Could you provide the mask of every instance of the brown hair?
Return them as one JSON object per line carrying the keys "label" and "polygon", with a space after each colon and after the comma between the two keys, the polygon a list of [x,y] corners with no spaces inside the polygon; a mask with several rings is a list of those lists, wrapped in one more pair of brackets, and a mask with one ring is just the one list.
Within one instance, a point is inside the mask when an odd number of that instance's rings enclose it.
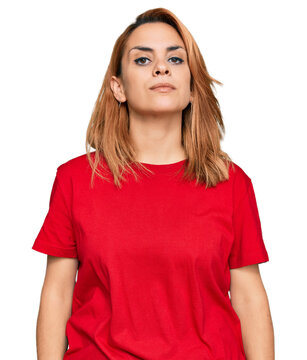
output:
{"label": "brown hair", "polygon": [[[191,76],[191,91],[193,95],[193,103],[189,103],[187,107],[182,111],[182,141],[188,160],[183,176],[186,179],[196,179],[196,184],[206,184],[206,187],[211,187],[229,178],[228,168],[232,161],[228,154],[221,150],[220,141],[223,137],[225,129],[218,101],[213,92],[214,83],[224,85],[209,75],[202,55],[194,39],[188,30],[172,12],[164,8],[155,8],[147,11],[137,16],[136,21],[130,25],[126,29],[119,37],[115,43],[108,68],[104,78],[102,86],[95,104],[86,135],[86,151],[88,160],[92,169],[92,184],[95,172],[99,177],[104,178],[98,169],[102,155],[107,163],[109,168],[113,175],[115,185],[121,187],[121,180],[126,181],[122,173],[131,170],[136,178],[137,175],[129,163],[136,164],[140,169],[145,167],[135,159],[135,151],[129,135],[129,117],[126,103],[119,105],[111,90],[110,81],[112,76],[121,77],[121,61],[129,35],[139,26],[146,23],[163,22],[172,26],[178,33],[185,44]],[[95,159],[91,157],[90,147],[95,148]]]}

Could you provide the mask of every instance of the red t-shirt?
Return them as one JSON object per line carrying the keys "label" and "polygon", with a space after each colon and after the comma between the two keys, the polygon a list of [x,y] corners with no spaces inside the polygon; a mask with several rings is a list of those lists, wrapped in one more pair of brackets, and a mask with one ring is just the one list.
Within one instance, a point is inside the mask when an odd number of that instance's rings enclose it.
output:
{"label": "red t-shirt", "polygon": [[90,188],[91,168],[84,154],[58,166],[51,194],[48,212],[32,249],[52,256],[78,258],[79,265],[72,303],[72,313],[66,325],[66,335],[70,344],[63,360],[137,359],[156,360],[238,360],[245,359],[240,321],[232,306],[228,292],[230,288],[230,269],[269,261],[268,255],[264,244],[256,200],[251,180],[241,168],[235,164],[235,171],[230,167],[230,178],[214,187],[196,186],[196,181],[183,181],[175,171],[183,172],[184,160],[175,163],[162,165],[146,164],[155,174],[144,175],[135,167],[141,177],[138,183],[132,174],[125,175],[128,182],[122,182],[122,189],[118,189],[112,181],[108,182],[95,176],[94,188]]}

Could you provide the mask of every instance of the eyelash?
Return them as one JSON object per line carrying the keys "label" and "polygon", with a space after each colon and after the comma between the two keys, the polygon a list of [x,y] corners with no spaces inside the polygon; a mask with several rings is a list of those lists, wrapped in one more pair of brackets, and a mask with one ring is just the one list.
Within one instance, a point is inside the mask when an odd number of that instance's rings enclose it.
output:
{"label": "eyelash", "polygon": [[[141,64],[137,62],[141,59],[146,59],[150,60],[146,57],[141,57],[139,58],[135,60],[134,60],[136,64],[144,66],[142,65],[146,65],[145,64]],[[178,65],[184,62],[181,58],[177,57],[172,57],[169,59],[176,59],[181,61],[178,63],[174,63],[177,65]]]}

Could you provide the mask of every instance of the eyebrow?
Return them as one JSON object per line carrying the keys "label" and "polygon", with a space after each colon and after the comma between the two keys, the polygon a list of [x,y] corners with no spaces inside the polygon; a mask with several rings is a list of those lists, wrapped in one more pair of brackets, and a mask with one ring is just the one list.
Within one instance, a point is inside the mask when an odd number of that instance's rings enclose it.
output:
{"label": "eyebrow", "polygon": [[[132,48],[128,51],[128,54],[133,50],[137,49],[138,50],[150,52],[153,52],[154,50],[152,48],[144,46],[136,46]],[[170,52],[168,51],[173,51],[177,49],[184,49],[182,50],[186,51],[184,48],[178,45],[173,45],[175,46],[170,46],[166,48],[167,51]]]}

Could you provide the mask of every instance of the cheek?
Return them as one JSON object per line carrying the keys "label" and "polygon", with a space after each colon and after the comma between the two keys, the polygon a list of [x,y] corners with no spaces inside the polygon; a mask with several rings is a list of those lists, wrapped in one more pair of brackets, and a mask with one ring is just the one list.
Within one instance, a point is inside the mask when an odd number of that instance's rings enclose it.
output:
{"label": "cheek", "polygon": [[190,78],[188,75],[185,79],[184,78],[180,84],[180,87],[179,92],[181,96],[182,99],[189,99],[191,94]]}
{"label": "cheek", "polygon": [[173,70],[173,75],[176,82],[180,87],[180,91],[181,93],[185,93],[190,92],[191,88],[190,84],[191,80],[191,76],[190,72],[189,67],[185,67],[177,70]]}
{"label": "cheek", "polygon": [[127,75],[126,81],[124,85],[125,93],[128,99],[137,98],[140,96],[144,96],[144,95],[146,91],[146,78],[144,73],[142,77],[142,74],[138,73],[133,73],[135,74],[129,73],[131,74],[126,74],[130,76],[128,77]]}
{"label": "cheek", "polygon": [[189,69],[188,69],[185,74],[185,78],[186,88],[189,90],[187,91],[191,91],[191,74]]}

